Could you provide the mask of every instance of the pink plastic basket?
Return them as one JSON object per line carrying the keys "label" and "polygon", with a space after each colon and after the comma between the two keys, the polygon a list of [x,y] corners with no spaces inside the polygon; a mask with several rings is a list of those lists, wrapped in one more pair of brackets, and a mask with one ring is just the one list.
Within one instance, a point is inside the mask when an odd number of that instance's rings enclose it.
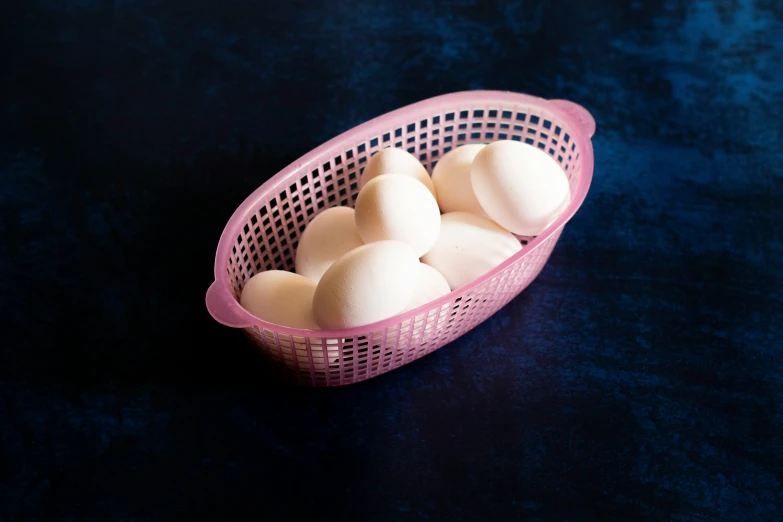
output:
{"label": "pink plastic basket", "polygon": [[[214,272],[215,281],[206,294],[207,309],[215,320],[230,327],[243,328],[257,346],[278,363],[286,377],[301,385],[332,386],[359,382],[407,364],[447,344],[481,323],[520,293],[541,272],[565,225],[582,204],[591,182],[593,167],[592,135],[596,124],[585,108],[565,100],[547,100],[523,94],[492,91],[469,91],[440,96],[396,110],[345,132],[293,162],[250,195],[232,215],[218,243]],[[243,309],[237,301],[245,282],[257,272],[272,269],[293,270],[296,247],[302,231],[318,212],[336,205],[352,206],[358,191],[358,178],[369,157],[377,150],[391,146],[404,148],[418,157],[430,173],[439,158],[454,147],[467,143],[488,142],[504,139],[523,141],[546,151],[559,162],[570,181],[572,201],[560,218],[536,238],[521,238],[525,248],[477,280],[429,304],[372,325],[344,330],[319,331],[290,328],[259,320]]]}

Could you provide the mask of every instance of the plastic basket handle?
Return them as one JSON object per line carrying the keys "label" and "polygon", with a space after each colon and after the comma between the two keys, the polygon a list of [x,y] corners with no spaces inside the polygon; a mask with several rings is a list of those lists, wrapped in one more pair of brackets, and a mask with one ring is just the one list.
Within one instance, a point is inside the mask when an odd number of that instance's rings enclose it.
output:
{"label": "plastic basket handle", "polygon": [[557,100],[550,100],[550,102],[556,105],[571,115],[579,124],[581,128],[591,139],[594,134],[596,129],[596,122],[590,113],[582,106],[567,100],[555,99]]}
{"label": "plastic basket handle", "polygon": [[243,328],[251,326],[254,324],[252,316],[240,306],[225,286],[222,287],[214,281],[210,286],[206,294],[206,307],[211,316],[218,322],[226,326],[237,328]]}

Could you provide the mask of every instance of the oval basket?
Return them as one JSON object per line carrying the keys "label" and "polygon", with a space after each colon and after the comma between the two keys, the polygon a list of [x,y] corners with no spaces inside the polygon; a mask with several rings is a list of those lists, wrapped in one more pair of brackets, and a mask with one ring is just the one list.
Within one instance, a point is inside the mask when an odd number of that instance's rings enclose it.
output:
{"label": "oval basket", "polygon": [[[484,321],[527,287],[541,271],[566,224],[583,202],[591,182],[593,167],[592,135],[596,125],[587,110],[566,100],[549,100],[517,93],[490,91],[470,91],[439,96],[393,111],[345,132],[293,162],[250,195],[232,215],[220,239],[215,259],[214,280],[206,295],[207,308],[214,319],[227,326],[244,329],[252,341],[278,364],[288,379],[305,386],[334,386],[359,382],[400,367],[444,346]],[[521,237],[524,249],[473,282],[431,303],[381,322],[353,329],[324,331],[289,328],[255,318],[237,303],[245,282],[257,272],[272,269],[293,270],[295,253],[300,235],[310,221],[322,210],[337,205],[352,206],[358,193],[358,179],[369,157],[379,149],[391,146],[404,148],[420,159],[430,173],[440,157],[453,148],[466,143],[484,143],[504,139],[518,140],[536,146],[554,156],[570,180],[571,203],[557,221],[536,237]]]}

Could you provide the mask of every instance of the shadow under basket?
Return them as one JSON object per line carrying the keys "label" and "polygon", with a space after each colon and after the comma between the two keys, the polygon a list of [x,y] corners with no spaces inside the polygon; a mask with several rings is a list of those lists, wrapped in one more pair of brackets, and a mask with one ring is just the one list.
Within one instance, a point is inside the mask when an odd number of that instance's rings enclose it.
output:
{"label": "shadow under basket", "polygon": [[[566,100],[548,100],[523,94],[494,91],[471,91],[444,95],[398,109],[345,132],[293,162],[250,195],[232,215],[220,239],[216,254],[214,278],[206,297],[207,308],[214,319],[228,327],[243,328],[253,342],[279,365],[287,380],[307,386],[334,386],[359,382],[403,366],[443,346],[471,330],[514,298],[535,279],[548,259],[564,227],[584,201],[591,181],[594,161],[591,140],[596,124],[585,108]],[[538,237],[521,237],[524,246],[521,251],[475,281],[421,307],[374,324],[343,330],[307,330],[284,327],[257,319],[240,306],[238,300],[245,282],[259,271],[278,269],[293,271],[295,253],[302,231],[318,213],[332,206],[353,206],[362,170],[373,153],[385,147],[403,148],[418,158],[430,173],[440,157],[455,147],[469,143],[486,143],[504,139],[520,141],[542,149],[557,161],[570,181],[571,202],[561,216]]]}

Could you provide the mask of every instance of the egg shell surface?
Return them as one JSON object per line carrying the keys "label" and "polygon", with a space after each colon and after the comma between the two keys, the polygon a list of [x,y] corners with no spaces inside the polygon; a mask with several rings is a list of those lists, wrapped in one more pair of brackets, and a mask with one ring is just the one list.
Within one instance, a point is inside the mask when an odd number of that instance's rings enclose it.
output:
{"label": "egg shell surface", "polygon": [[371,180],[378,176],[388,174],[402,175],[411,177],[423,183],[435,198],[436,192],[432,180],[424,166],[411,154],[403,149],[393,148],[385,148],[375,153],[368,162],[361,176],[359,185],[360,189]]}
{"label": "egg shell surface", "polygon": [[313,299],[313,311],[317,324],[325,329],[341,329],[365,325],[386,319],[404,311],[412,298],[417,276],[419,260],[411,247],[398,241],[378,241],[361,246],[348,252],[334,263],[324,274],[318,284]]}
{"label": "egg shell surface", "polygon": [[300,239],[296,254],[295,265],[295,272],[318,283],[324,273],[336,260],[349,251],[363,244],[356,228],[354,209],[347,207],[334,207],[325,210],[316,216],[307,226]]}
{"label": "egg shell surface", "polygon": [[405,310],[411,310],[427,303],[435,300],[447,294],[451,291],[449,284],[443,275],[431,266],[424,263],[419,263],[417,270],[416,281],[412,298]]}
{"label": "egg shell surface", "polygon": [[319,329],[313,313],[312,304],[316,286],[315,282],[301,275],[281,270],[271,270],[257,273],[246,282],[241,293],[240,302],[242,307],[259,319],[287,327],[309,329]]}
{"label": "egg shell surface", "polygon": [[444,213],[459,211],[469,212],[490,219],[480,204],[474,192],[471,180],[471,165],[478,152],[484,148],[485,144],[467,144],[451,150],[439,160],[433,170],[432,178],[435,188],[440,209]]}
{"label": "egg shell surface", "polygon": [[476,154],[471,167],[471,181],[477,200],[490,218],[504,228],[516,234],[524,236],[536,236],[554,222],[570,201],[570,195],[568,179],[558,163],[547,153],[531,145],[510,140],[502,140],[489,144]]}
{"label": "egg shell surface", "polygon": [[444,276],[452,291],[473,281],[500,264],[522,248],[520,241],[512,234],[495,223],[485,218],[466,212],[453,212],[442,215],[440,234],[435,244],[420,260],[433,267]]}
{"label": "egg shell surface", "polygon": [[382,175],[373,179],[361,189],[356,201],[355,221],[358,232],[364,243],[386,240],[400,241],[411,246],[418,257],[424,255],[436,241],[439,233],[441,217],[437,202],[430,192],[421,183],[410,177],[393,175]]}

